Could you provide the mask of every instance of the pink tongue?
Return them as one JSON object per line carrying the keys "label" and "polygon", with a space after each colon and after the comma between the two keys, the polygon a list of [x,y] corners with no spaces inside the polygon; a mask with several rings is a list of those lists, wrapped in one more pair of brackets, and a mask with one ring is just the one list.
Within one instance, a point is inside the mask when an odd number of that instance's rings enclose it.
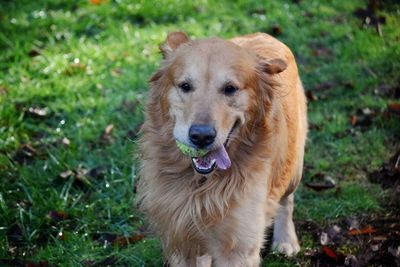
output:
{"label": "pink tongue", "polygon": [[212,159],[215,159],[216,161],[217,166],[221,169],[224,170],[228,169],[231,165],[231,162],[227,152],[224,146],[222,146],[216,150],[212,151],[207,155],[206,156]]}

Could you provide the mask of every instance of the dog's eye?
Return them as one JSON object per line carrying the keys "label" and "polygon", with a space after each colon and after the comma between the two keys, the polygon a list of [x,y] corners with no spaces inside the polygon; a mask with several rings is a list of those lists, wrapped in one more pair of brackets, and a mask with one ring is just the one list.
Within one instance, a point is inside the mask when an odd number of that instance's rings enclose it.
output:
{"label": "dog's eye", "polygon": [[178,87],[185,93],[186,93],[192,90],[192,88],[190,84],[186,82],[184,82],[178,85]]}
{"label": "dog's eye", "polygon": [[227,85],[224,89],[223,91],[225,95],[230,96],[234,94],[238,89],[235,86],[231,85]]}

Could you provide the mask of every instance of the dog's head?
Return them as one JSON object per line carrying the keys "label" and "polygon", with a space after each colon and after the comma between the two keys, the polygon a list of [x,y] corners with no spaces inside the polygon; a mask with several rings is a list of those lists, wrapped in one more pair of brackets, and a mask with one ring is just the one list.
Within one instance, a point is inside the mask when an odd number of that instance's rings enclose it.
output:
{"label": "dog's head", "polygon": [[193,41],[183,32],[170,33],[161,48],[164,59],[161,69],[152,77],[151,82],[155,90],[159,90],[161,112],[168,113],[173,122],[173,135],[176,140],[191,149],[200,149],[210,151],[204,156],[192,157],[193,168],[202,175],[212,172],[215,168],[226,169],[230,167],[230,159],[226,149],[230,140],[246,123],[254,123],[255,116],[263,116],[272,95],[271,88],[265,88],[261,85],[267,79],[265,76],[276,74],[286,69],[286,63],[280,59],[261,59],[254,53],[229,41],[215,38],[210,39]]}

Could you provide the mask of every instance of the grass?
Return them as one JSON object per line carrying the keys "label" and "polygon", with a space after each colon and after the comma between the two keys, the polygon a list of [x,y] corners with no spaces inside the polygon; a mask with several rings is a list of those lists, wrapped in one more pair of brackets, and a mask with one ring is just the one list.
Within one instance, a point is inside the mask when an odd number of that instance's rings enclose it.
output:
{"label": "grass", "polygon": [[[107,236],[130,237],[142,232],[146,224],[142,215],[135,210],[134,198],[135,168],[135,134],[143,119],[143,104],[146,98],[147,81],[159,64],[158,46],[170,31],[182,28],[195,38],[211,36],[229,37],[259,31],[280,33],[278,37],[292,48],[296,56],[305,88],[312,91],[319,99],[309,103],[309,121],[311,126],[305,161],[305,181],[318,172],[332,176],[341,188],[340,192],[329,191],[316,193],[302,186],[297,194],[296,218],[324,224],[348,216],[382,210],[383,192],[366,179],[367,173],[381,165],[396,149],[393,142],[400,131],[399,118],[376,115],[368,126],[352,126],[349,118],[366,107],[380,114],[394,99],[373,91],[381,85],[395,86],[399,84],[400,50],[398,43],[400,24],[400,6],[386,0],[378,14],[386,17],[386,23],[381,25],[383,37],[379,36],[374,27],[363,27],[361,20],[351,13],[358,8],[366,8],[363,1],[296,1],[235,1],[158,1],[156,5],[150,1],[101,1],[100,6],[88,1],[2,1],[0,11],[0,242],[0,259],[10,264],[17,259],[26,259],[33,262],[47,261],[50,265],[69,266],[85,265],[144,266],[160,266],[162,262],[159,240],[150,236],[140,241],[125,245],[112,244]],[[270,266],[294,266],[299,260],[272,255],[267,258]],[[306,233],[299,233],[304,247],[311,248],[316,245]],[[300,255],[302,265],[310,264],[306,255]],[[59,174],[71,170],[73,174],[62,179]],[[112,123],[112,130],[104,131]]]}

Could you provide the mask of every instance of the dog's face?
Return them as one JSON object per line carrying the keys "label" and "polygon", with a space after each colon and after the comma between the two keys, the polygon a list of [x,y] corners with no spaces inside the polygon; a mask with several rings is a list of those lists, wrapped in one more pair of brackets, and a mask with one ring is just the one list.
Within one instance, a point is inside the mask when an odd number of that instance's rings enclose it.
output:
{"label": "dog's face", "polygon": [[162,49],[165,58],[164,81],[167,93],[166,98],[169,113],[174,123],[173,134],[175,139],[189,147],[211,151],[205,157],[196,157],[192,159],[194,169],[201,174],[211,173],[217,166],[221,169],[229,168],[230,160],[225,148],[229,145],[229,140],[249,119],[250,110],[254,110],[259,103],[260,94],[259,89],[260,61],[255,55],[236,45],[231,42],[219,39],[212,39],[196,41],[190,41],[184,33],[179,32],[170,34]]}

